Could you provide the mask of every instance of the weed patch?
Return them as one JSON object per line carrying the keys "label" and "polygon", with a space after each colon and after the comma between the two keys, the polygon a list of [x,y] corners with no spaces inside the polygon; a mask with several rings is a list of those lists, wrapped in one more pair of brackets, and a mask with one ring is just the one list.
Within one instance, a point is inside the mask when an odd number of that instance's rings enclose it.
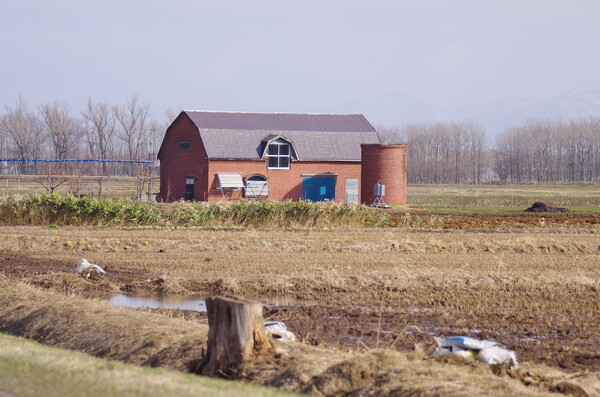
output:
{"label": "weed patch", "polygon": [[27,197],[9,198],[0,203],[0,217],[4,225],[52,225],[48,228],[56,229],[59,225],[86,226],[138,225],[161,225],[165,227],[229,227],[233,226],[276,227],[308,227],[357,226],[382,227],[390,225],[386,212],[363,205],[349,205],[332,202],[313,203],[302,201],[274,201],[254,202],[242,201],[209,203],[203,202],[145,203],[122,200],[105,200],[89,198],[64,197],[54,194],[35,194]]}

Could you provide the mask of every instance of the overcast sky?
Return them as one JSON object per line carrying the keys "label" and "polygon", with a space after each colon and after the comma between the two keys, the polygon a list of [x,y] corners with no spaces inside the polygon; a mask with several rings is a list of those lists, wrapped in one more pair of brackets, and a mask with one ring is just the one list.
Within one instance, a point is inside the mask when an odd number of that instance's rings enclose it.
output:
{"label": "overcast sky", "polygon": [[0,105],[13,106],[20,94],[31,107],[58,99],[67,102],[76,112],[84,107],[87,98],[117,104],[124,103],[134,92],[150,103],[155,114],[168,108],[245,111],[313,112],[358,98],[373,97],[394,93],[408,95],[439,105],[472,105],[512,96],[535,101],[566,93],[600,89],[600,0],[399,0],[391,1],[315,0],[217,0],[213,1],[193,0],[146,1],[120,0],[87,1],[79,0],[0,0],[1,85]]}

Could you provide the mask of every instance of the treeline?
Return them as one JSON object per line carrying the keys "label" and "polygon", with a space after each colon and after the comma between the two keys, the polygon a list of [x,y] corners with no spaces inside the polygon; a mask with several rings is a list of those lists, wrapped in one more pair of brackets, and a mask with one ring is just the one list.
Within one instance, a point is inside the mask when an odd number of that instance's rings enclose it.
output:
{"label": "treeline", "polygon": [[[408,182],[419,184],[478,184],[496,181],[510,183],[588,181],[600,181],[600,117],[567,122],[552,121],[529,121],[500,133],[492,140],[478,124],[469,122],[408,125],[400,128],[378,128],[382,143],[395,143],[408,144]],[[150,105],[134,94],[123,105],[95,101],[90,98],[82,109],[73,110],[65,103],[57,101],[30,107],[20,97],[13,106],[7,106],[0,114],[0,158],[15,158],[61,160],[69,159],[124,160],[155,160],[165,131],[177,113],[169,110],[160,120],[150,114]],[[110,164],[105,162],[83,165],[88,168],[76,171],[89,175],[138,175],[143,167],[127,164]],[[48,169],[35,162],[0,163],[0,173],[39,174],[49,173]],[[60,166],[54,166],[51,173],[61,173]],[[64,173],[74,172],[72,167],[63,169]]]}
{"label": "treeline", "polygon": [[439,123],[427,125],[410,125],[400,128],[379,128],[382,143],[392,144],[399,143],[408,145],[407,159],[408,167],[408,183],[443,184],[477,184],[498,181],[506,183],[555,182],[585,181],[590,182],[600,182],[600,117],[585,120],[571,121],[567,123],[558,121],[527,121],[523,125],[505,130],[490,140],[482,128],[473,123]]}
{"label": "treeline", "polygon": [[430,125],[410,125],[403,128],[389,129],[380,129],[380,138],[383,143],[401,143],[409,145],[407,153],[408,173],[407,177],[409,183],[455,184],[464,183],[480,183],[482,179],[482,173],[487,163],[485,158],[487,154],[486,135],[483,129],[472,123],[439,123]]}
{"label": "treeline", "polygon": [[600,181],[600,118],[586,120],[572,121],[568,123],[543,121],[527,122],[522,126],[510,129],[499,135],[495,143],[492,158],[495,171],[501,180],[518,183],[534,181],[539,182],[584,181]]}
{"label": "treeline", "polygon": [[[6,106],[4,112],[0,113],[0,158],[46,159],[51,160],[80,159],[115,160],[154,160],[166,129],[175,114],[166,115],[163,119],[159,120],[150,115],[150,104],[141,100],[135,93],[125,104],[113,104],[95,101],[90,98],[83,109],[73,110],[66,103],[58,101],[42,104],[34,108],[29,107],[23,98],[19,98],[13,106]],[[36,174],[40,172],[41,163],[31,162],[19,162],[11,164],[0,162],[0,173]],[[112,174],[131,174],[135,171],[133,165],[117,165],[110,170]],[[100,163],[101,170],[96,170],[97,174],[107,175],[108,163]]]}

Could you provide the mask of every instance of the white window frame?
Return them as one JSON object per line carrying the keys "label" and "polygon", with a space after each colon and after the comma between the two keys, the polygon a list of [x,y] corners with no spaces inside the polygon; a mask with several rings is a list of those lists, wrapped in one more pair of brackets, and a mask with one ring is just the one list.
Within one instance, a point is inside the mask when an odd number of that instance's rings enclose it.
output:
{"label": "white window frame", "polygon": [[[279,142],[275,141],[268,144],[267,153],[267,169],[290,169],[291,158],[291,154],[292,146],[287,142]],[[277,158],[277,162],[278,166],[274,167],[270,165],[270,158]],[[280,166],[280,158],[287,158],[287,166],[284,167]],[[288,150],[287,151],[288,153],[284,155],[280,154],[282,146],[287,146]],[[270,154],[270,149],[272,145],[277,147],[277,154]]]}

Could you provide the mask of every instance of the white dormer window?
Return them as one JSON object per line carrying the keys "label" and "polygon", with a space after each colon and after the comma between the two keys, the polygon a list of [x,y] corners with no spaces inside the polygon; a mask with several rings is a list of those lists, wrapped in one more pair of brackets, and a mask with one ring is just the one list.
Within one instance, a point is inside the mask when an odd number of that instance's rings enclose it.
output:
{"label": "white dormer window", "polygon": [[282,139],[279,139],[268,144],[267,155],[268,169],[290,169],[290,145]]}

